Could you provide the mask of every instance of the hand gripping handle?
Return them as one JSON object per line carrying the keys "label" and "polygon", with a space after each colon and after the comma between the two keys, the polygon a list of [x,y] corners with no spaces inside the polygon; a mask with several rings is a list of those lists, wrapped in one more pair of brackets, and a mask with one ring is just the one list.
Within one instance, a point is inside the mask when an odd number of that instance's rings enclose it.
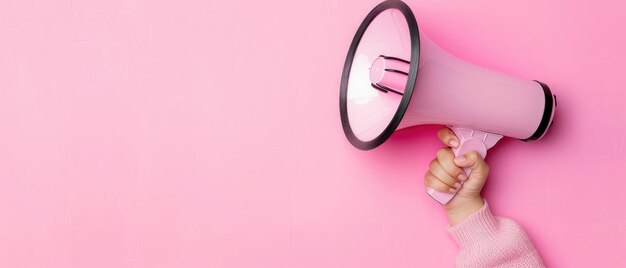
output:
{"label": "hand gripping handle", "polygon": [[[456,135],[460,142],[460,145],[456,148],[451,148],[456,158],[457,157],[463,155],[473,150],[480,154],[484,159],[486,156],[487,150],[493,147],[502,137],[502,135],[479,131],[465,128],[455,127],[449,127]],[[457,193],[440,192],[431,188],[427,187],[427,191],[430,196],[443,205],[447,204],[455,195]],[[463,168],[469,179],[471,168]]]}

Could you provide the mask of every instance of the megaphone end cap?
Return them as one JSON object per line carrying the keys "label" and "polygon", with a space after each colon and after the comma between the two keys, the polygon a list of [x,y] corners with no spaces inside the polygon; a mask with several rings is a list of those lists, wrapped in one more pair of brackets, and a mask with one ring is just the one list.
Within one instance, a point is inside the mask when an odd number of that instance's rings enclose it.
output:
{"label": "megaphone end cap", "polygon": [[530,137],[526,139],[521,140],[525,142],[537,140],[543,137],[551,126],[553,121],[554,112],[556,107],[556,97],[551,91],[548,85],[540,81],[534,80],[536,82],[542,87],[545,99],[545,104],[543,113],[542,118],[537,129]]}

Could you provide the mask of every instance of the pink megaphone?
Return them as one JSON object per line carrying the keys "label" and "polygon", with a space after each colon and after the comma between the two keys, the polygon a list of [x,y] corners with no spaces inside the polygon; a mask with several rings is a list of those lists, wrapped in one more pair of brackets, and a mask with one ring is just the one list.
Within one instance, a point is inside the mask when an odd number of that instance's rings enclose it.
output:
{"label": "pink megaphone", "polygon": [[[485,157],[488,149],[495,145],[502,136],[528,141],[540,139],[551,126],[556,105],[556,98],[545,83],[522,79],[483,68],[459,59],[440,48],[423,33],[419,32],[416,20],[410,8],[403,1],[389,0],[378,5],[370,12],[360,26],[351,44],[344,66],[340,88],[340,113],[344,132],[348,140],[356,147],[363,150],[373,149],[388,139],[395,130],[416,125],[437,124],[450,126],[460,140],[460,146],[452,151],[458,156],[474,150]],[[428,193],[441,204],[445,204],[455,195],[429,189]],[[472,170],[465,170],[468,175]]]}

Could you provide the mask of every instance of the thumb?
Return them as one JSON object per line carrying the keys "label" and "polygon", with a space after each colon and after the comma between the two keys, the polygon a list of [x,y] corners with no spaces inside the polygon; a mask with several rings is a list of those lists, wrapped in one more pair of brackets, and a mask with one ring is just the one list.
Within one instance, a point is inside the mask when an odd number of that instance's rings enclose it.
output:
{"label": "thumb", "polygon": [[489,167],[481,156],[475,151],[471,151],[463,156],[457,157],[454,160],[455,164],[460,167],[465,168],[470,168],[471,172],[467,180],[463,185],[462,190],[470,191],[479,194],[483,187],[489,174]]}

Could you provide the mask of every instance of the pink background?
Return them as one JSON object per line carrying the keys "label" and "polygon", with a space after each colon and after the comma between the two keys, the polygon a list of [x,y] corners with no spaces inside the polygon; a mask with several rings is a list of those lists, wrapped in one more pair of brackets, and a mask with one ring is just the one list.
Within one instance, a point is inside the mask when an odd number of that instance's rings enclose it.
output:
{"label": "pink background", "polygon": [[[376,150],[365,152],[352,148],[342,133],[338,109],[338,89],[342,66],[352,36],[362,19],[378,1],[199,1],[195,0],[147,1],[0,0],[0,267],[452,267],[457,248],[446,232],[447,221],[442,208],[424,193],[422,177],[439,144],[435,137],[436,127],[417,127],[401,131]],[[489,153],[492,175],[484,194],[497,214],[513,218],[525,227],[549,267],[625,267],[626,229],[625,159],[626,38],[624,33],[626,6],[623,1],[427,1],[411,1],[421,29],[446,49],[466,60],[521,77],[546,81],[558,96],[559,105],[553,130],[542,140],[531,144],[506,139]]]}

